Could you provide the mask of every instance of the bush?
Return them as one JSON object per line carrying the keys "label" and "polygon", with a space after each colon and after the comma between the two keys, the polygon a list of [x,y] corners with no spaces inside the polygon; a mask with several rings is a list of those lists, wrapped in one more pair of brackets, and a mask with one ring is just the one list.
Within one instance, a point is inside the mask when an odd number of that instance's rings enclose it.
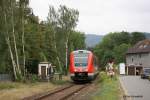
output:
{"label": "bush", "polygon": [[[103,71],[101,72],[100,73],[100,77],[98,82],[101,82],[106,81],[111,79],[111,77],[107,75],[107,73]],[[112,78],[113,80],[117,80],[117,75],[115,74]]]}
{"label": "bush", "polygon": [[34,83],[38,81],[39,81],[39,77],[35,74],[27,74],[26,79],[25,77],[24,83]]}
{"label": "bush", "polygon": [[107,77],[106,72],[100,72],[100,77],[98,82],[102,82],[108,78],[108,75]]}
{"label": "bush", "polygon": [[39,81],[39,79],[37,75],[33,74],[31,77],[31,82],[35,83],[35,82]]}

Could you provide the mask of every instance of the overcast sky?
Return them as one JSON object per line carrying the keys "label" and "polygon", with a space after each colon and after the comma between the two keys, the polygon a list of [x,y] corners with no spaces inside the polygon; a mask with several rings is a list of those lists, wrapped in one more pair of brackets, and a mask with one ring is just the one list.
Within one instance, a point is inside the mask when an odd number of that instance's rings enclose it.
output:
{"label": "overcast sky", "polygon": [[130,32],[137,31],[146,32],[150,32],[150,0],[30,0],[30,7],[33,8],[34,14],[39,16],[40,20],[46,20],[46,18],[48,14],[49,5],[53,5],[56,9],[59,8],[59,5],[65,5],[70,8],[74,8],[78,10],[79,12],[79,21],[77,26],[76,29],[77,30],[84,32],[87,34],[97,34],[101,35],[106,34],[110,32],[121,31],[126,31]]}

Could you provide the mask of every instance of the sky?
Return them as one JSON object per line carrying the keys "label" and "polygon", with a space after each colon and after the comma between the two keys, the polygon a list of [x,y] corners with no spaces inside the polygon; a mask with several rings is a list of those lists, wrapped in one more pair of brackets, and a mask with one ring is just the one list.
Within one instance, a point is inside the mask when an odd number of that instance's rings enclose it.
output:
{"label": "sky", "polygon": [[46,20],[48,14],[49,6],[49,5],[53,5],[57,10],[59,7],[59,5],[66,5],[67,7],[77,9],[79,12],[79,20],[77,24],[76,30],[83,32],[86,34],[93,34],[104,35],[110,32],[118,32],[123,31],[132,32],[136,31],[145,32],[150,32],[150,0],[30,0],[30,6],[33,10],[34,14],[38,16],[40,20]]}

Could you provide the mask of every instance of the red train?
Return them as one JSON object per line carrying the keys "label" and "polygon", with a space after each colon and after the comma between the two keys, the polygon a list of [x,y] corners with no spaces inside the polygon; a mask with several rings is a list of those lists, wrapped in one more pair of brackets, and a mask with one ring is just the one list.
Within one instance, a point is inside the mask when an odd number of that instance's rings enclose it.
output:
{"label": "red train", "polygon": [[70,65],[69,69],[71,78],[73,81],[78,81],[85,80],[92,81],[98,74],[98,69],[99,69],[98,67],[97,60],[93,53],[91,51],[83,50],[78,50],[71,52],[70,57]]}

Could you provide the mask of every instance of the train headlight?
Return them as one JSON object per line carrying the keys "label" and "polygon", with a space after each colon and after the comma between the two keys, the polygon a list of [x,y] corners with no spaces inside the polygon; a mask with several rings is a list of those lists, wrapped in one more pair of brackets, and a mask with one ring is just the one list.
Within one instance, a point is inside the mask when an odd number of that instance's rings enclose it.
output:
{"label": "train headlight", "polygon": [[77,69],[74,69],[75,72],[77,72]]}

